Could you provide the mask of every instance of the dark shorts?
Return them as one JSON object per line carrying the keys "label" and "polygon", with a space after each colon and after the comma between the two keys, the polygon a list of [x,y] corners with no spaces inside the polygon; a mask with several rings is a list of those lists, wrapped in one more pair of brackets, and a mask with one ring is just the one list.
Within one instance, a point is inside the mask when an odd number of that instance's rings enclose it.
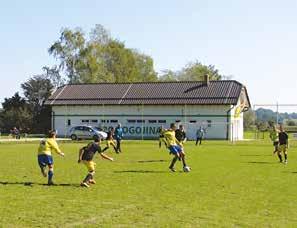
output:
{"label": "dark shorts", "polygon": [[53,160],[52,156],[44,154],[40,154],[42,155],[38,155],[38,160],[39,166],[53,165],[51,164],[53,164]]}
{"label": "dark shorts", "polygon": [[179,154],[182,152],[182,148],[178,145],[173,145],[175,146],[169,146],[168,149],[170,150],[170,154],[178,155]]}

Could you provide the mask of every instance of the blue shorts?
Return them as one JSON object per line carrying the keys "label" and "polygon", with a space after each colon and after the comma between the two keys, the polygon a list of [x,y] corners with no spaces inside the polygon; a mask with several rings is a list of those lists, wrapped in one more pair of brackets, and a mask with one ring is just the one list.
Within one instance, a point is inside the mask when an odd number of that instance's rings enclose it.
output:
{"label": "blue shorts", "polygon": [[178,154],[182,152],[182,148],[178,145],[173,145],[175,146],[169,146],[168,149],[170,150],[170,154],[178,155]]}
{"label": "blue shorts", "polygon": [[44,154],[40,154],[42,155],[38,155],[38,160],[39,166],[53,165],[51,164],[53,164],[53,160],[52,156]]}

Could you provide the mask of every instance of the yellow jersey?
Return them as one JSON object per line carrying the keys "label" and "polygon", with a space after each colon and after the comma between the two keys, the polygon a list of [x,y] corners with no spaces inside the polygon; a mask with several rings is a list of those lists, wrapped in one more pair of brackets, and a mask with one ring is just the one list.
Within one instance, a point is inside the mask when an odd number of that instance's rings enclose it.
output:
{"label": "yellow jersey", "polygon": [[42,154],[51,155],[51,154],[53,151],[60,154],[61,152],[61,151],[55,139],[51,138],[47,138],[49,139],[45,139],[41,140],[38,148],[38,155]]}
{"label": "yellow jersey", "polygon": [[177,140],[175,136],[175,131],[171,129],[164,131],[164,133],[163,134],[166,141],[166,143],[168,147],[174,145],[180,144]]}

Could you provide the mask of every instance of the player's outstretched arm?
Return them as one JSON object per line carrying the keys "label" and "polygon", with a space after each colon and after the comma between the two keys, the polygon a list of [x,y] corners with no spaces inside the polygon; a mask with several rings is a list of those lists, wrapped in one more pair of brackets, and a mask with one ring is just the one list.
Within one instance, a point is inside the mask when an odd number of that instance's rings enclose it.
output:
{"label": "player's outstretched arm", "polygon": [[110,157],[107,155],[103,153],[100,153],[101,157],[107,160],[111,161],[115,160],[111,157]]}
{"label": "player's outstretched arm", "polygon": [[78,163],[80,163],[82,159],[82,157],[84,150],[82,147],[80,150],[79,148],[79,152]]}

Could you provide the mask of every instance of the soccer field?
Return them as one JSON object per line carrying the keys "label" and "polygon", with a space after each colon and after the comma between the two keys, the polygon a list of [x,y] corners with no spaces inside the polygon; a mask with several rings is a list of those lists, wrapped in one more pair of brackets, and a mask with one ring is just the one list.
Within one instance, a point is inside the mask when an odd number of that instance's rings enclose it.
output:
{"label": "soccer field", "polygon": [[103,160],[97,155],[95,159],[97,164],[95,178],[98,183],[90,188],[83,188],[78,185],[87,173],[84,166],[77,163],[78,150],[84,143],[60,143],[60,147],[66,153],[64,158],[54,155],[55,165],[55,173],[54,180],[57,186],[45,186],[47,181],[40,173],[36,158],[37,142],[23,143],[0,143],[0,227],[34,227],[38,226],[49,227],[118,227],[233,227],[268,227],[297,227],[297,165],[296,144],[292,143],[289,152],[289,163],[285,165],[279,163],[276,156],[272,156],[272,146],[268,141],[256,142],[257,141],[239,142],[234,145],[223,141],[207,141],[200,147],[194,146],[194,142],[187,142],[185,146],[188,164],[193,170],[188,173],[183,173],[180,161],[176,167],[178,171],[174,173],[170,172],[168,168],[171,158],[164,147],[159,150],[157,141],[123,141],[123,153],[118,155],[109,150],[107,154],[115,158],[114,162]]}

